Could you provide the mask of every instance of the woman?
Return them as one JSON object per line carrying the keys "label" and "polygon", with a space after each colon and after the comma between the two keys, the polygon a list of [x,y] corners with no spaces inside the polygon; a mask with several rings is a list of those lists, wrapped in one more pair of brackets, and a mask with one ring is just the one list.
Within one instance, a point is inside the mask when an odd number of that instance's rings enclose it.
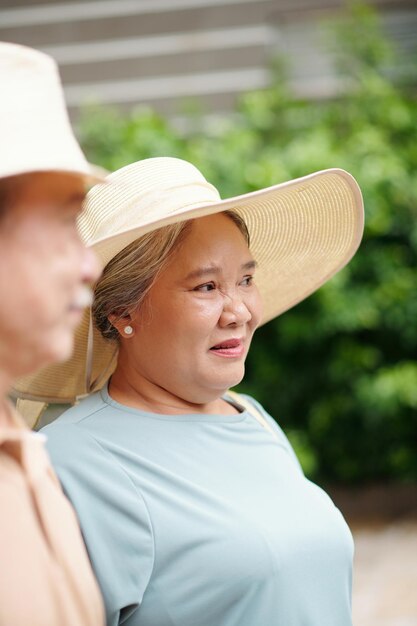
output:
{"label": "woman", "polygon": [[114,185],[91,190],[79,227],[85,240],[91,243],[106,267],[96,286],[92,314],[95,332],[86,318],[78,333],[76,357],[66,365],[20,384],[20,392],[31,393],[33,398],[67,401],[83,393],[98,389],[44,430],[55,467],[77,511],[87,546],[105,600],[108,624],[206,626],[346,626],[351,624],[350,609],[352,539],[343,518],[323,491],[305,479],[285,434],[254,399],[231,396],[228,390],[242,380],[245,360],[255,328],[301,300],[342,267],[356,251],[362,232],[362,204],[358,186],[348,174],[334,169],[223,202],[216,191],[191,164],[175,159],[149,159],[124,168],[109,177]]}

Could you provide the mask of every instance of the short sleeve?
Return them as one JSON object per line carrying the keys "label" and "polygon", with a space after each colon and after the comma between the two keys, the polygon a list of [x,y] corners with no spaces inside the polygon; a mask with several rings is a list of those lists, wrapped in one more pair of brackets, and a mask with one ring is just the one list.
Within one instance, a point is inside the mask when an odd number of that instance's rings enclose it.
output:
{"label": "short sleeve", "polygon": [[284,432],[275,420],[267,412],[262,406],[259,402],[258,402],[252,397],[245,394],[241,394],[253,405],[258,409],[267,421],[277,435],[280,443],[287,451],[294,461],[301,473],[304,474],[300,463],[296,455],[292,446]]}
{"label": "short sleeve", "polygon": [[151,523],[145,503],[128,475],[111,453],[103,449],[96,439],[77,424],[65,424],[57,422],[41,431],[47,435],[47,446],[52,462],[67,495],[75,508],[92,565],[103,595],[106,610],[107,626],[115,626],[125,620],[140,605],[153,568],[154,546]]}

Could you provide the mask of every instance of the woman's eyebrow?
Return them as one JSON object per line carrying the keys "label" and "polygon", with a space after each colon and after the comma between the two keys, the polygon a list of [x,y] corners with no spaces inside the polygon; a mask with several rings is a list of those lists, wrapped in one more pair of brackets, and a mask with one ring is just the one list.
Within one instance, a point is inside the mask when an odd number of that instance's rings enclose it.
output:
{"label": "woman's eyebrow", "polygon": [[[221,273],[221,269],[219,266],[211,265],[210,266],[202,267],[192,271],[186,276],[186,280],[197,279],[205,276],[214,274],[217,275]],[[255,260],[251,260],[241,265],[241,269],[242,271],[254,269],[256,268],[257,264]]]}
{"label": "woman's eyebrow", "polygon": [[211,265],[211,266],[202,267],[192,271],[186,276],[186,280],[200,278],[210,274],[219,274],[221,270],[218,266]]}

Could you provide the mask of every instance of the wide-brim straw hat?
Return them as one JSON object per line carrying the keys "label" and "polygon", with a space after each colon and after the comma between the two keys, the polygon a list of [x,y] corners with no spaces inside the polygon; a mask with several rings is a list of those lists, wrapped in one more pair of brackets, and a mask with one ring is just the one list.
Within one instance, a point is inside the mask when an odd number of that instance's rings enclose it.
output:
{"label": "wide-brim straw hat", "polygon": [[[247,224],[251,240],[250,249],[258,264],[256,282],[263,300],[264,311],[263,324],[297,304],[321,286],[350,260],[359,246],[363,231],[363,204],[360,190],[353,176],[340,169],[330,169],[257,191],[227,199],[221,200],[218,192],[192,164],[176,158],[152,158],[125,167],[108,176],[109,185],[96,186],[89,192],[79,223],[80,232],[85,243],[93,248],[104,266],[125,247],[144,234],[166,225],[230,210],[239,214]],[[38,373],[18,381],[14,391],[17,396],[40,401],[70,403],[103,386],[115,368],[118,344],[104,339],[91,323],[90,312],[86,310],[82,323],[76,332],[74,355],[68,362],[43,369]]]}
{"label": "wide-brim straw hat", "polygon": [[69,120],[57,66],[54,60],[46,54],[31,48],[12,43],[0,42],[0,80],[1,90],[0,113],[0,179],[8,177],[37,172],[57,172],[77,175],[85,179],[87,184],[93,184],[104,178],[101,169],[88,163],[73,133]]}

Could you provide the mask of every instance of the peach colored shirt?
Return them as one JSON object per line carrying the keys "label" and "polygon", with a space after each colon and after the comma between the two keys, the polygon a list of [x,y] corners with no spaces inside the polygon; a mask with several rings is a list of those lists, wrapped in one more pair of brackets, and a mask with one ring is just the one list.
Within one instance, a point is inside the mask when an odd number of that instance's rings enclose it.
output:
{"label": "peach colored shirt", "polygon": [[29,431],[14,410],[10,426],[0,428],[0,626],[103,626],[104,614],[100,593],[92,572],[74,511],[62,491],[44,448],[43,436]]}

